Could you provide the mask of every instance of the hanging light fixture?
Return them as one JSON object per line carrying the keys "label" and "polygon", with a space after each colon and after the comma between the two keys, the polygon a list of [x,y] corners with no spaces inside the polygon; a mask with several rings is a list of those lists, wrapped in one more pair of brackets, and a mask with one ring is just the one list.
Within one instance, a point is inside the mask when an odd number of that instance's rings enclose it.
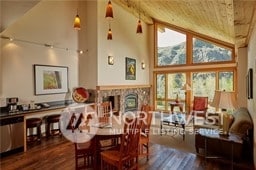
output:
{"label": "hanging light fixture", "polygon": [[78,10],[77,9],[77,14],[74,20],[74,29],[79,30],[81,29],[80,19],[78,14]]}
{"label": "hanging light fixture", "polygon": [[142,32],[142,28],[140,16],[140,2],[139,5],[139,18],[137,26],[137,31],[136,32],[137,34],[141,34]]}
{"label": "hanging light fixture", "polygon": [[139,18],[137,26],[137,30],[136,33],[141,34],[142,33],[142,29],[141,20]]}
{"label": "hanging light fixture", "polygon": [[107,36],[107,40],[112,40],[112,32],[111,27],[109,22],[109,28]]}
{"label": "hanging light fixture", "polygon": [[113,18],[113,11],[112,7],[111,0],[109,0],[106,8],[106,13],[105,18],[111,18],[109,19]]}

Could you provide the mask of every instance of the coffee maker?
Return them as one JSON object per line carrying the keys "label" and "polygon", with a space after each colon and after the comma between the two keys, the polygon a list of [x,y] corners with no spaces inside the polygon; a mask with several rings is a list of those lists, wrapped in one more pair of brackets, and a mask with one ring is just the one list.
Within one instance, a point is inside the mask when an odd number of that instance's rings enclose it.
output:
{"label": "coffee maker", "polygon": [[19,111],[18,110],[18,97],[14,97],[10,98],[7,98],[7,103],[8,111],[11,113]]}

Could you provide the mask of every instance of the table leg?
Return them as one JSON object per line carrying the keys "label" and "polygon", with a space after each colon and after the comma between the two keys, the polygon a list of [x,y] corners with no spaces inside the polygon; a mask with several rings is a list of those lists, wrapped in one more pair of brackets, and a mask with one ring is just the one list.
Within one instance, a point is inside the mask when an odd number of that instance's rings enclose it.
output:
{"label": "table leg", "polygon": [[162,137],[162,124],[163,122],[161,120],[160,127],[160,134]]}
{"label": "table leg", "polygon": [[183,142],[185,139],[185,126],[186,125],[182,124],[183,134]]}
{"label": "table leg", "polygon": [[234,150],[233,146],[233,142],[231,142],[231,169],[233,170],[233,148]]}

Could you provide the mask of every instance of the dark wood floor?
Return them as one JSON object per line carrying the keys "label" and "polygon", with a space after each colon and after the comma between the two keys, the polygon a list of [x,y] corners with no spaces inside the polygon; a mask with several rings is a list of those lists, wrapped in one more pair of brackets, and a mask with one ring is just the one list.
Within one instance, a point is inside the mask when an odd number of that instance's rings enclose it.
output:
{"label": "dark wood floor", "polygon": [[[71,142],[67,141],[64,137],[58,137],[54,137],[49,139],[43,139],[41,143],[31,147],[25,154],[23,152],[1,158],[0,169],[3,170],[15,170],[13,169],[22,170],[22,169],[27,170],[33,169],[38,170],[45,169],[49,170],[50,169],[54,170],[58,169],[65,170],[71,170],[75,169],[74,146]],[[209,170],[213,169],[217,170],[228,169],[232,169],[230,165],[225,162],[221,162],[212,160],[205,161],[202,157],[196,156],[195,154],[183,152],[172,148],[170,148],[156,144],[150,144],[150,152],[151,154],[148,162],[145,158],[140,158],[139,163],[139,169],[144,170],[163,170],[161,169],[170,170],[201,170],[205,169]],[[251,164],[246,163],[244,164],[235,165],[233,169],[253,169]]]}

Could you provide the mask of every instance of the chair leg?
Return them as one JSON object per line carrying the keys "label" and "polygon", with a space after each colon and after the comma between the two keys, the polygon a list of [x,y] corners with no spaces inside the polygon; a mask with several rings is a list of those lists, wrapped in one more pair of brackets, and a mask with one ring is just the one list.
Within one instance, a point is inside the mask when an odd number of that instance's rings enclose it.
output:
{"label": "chair leg", "polygon": [[147,156],[147,160],[149,160],[149,143],[146,144]]}

